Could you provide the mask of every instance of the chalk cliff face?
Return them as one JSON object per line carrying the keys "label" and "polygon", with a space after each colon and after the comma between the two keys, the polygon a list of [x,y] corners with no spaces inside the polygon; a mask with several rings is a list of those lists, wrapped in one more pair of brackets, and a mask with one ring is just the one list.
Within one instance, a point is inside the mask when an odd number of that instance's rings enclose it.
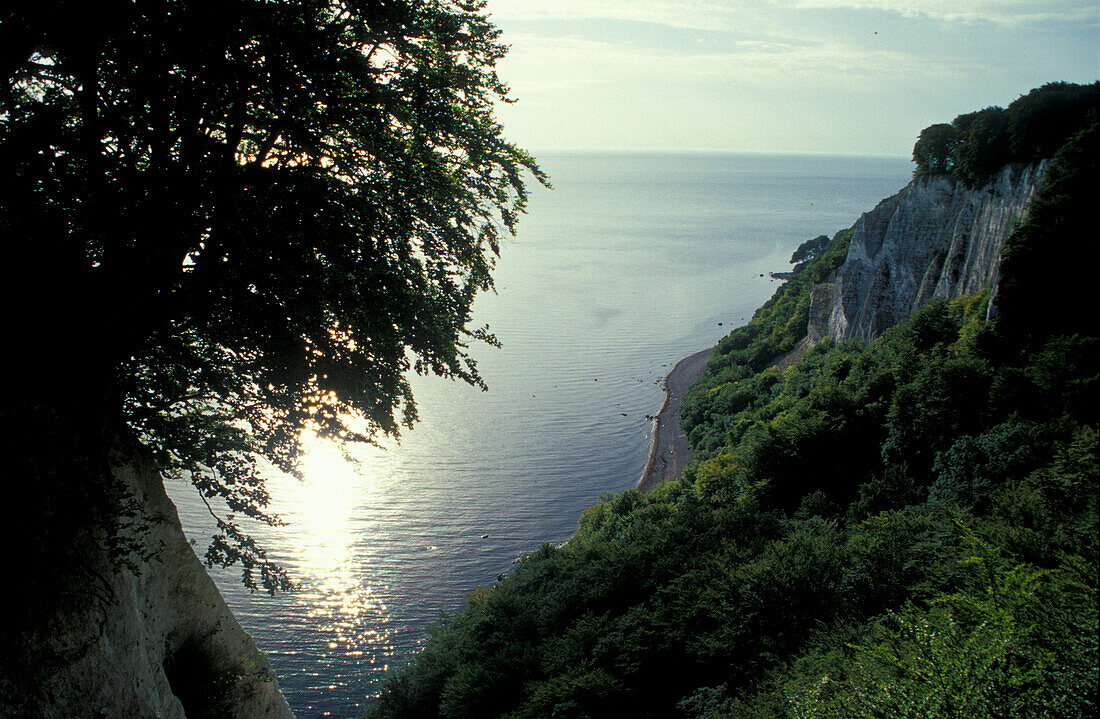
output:
{"label": "chalk cliff face", "polygon": [[48,640],[58,648],[68,648],[75,659],[51,676],[45,693],[49,700],[38,717],[109,717],[179,719],[210,716],[231,719],[294,719],[266,660],[232,614],[183,535],[175,508],[164,492],[162,481],[152,464],[139,457],[114,470],[152,521],[147,546],[160,550],[155,558],[141,564],[139,574],[113,569],[106,561],[95,570],[104,583],[96,590],[100,600],[58,619],[58,629]]}
{"label": "chalk cliff face", "polygon": [[870,339],[903,320],[934,297],[952,298],[996,286],[999,278],[1000,254],[1011,231],[1037,191],[1048,165],[1046,161],[1031,166],[1009,165],[984,186],[970,190],[944,175],[917,177],[899,193],[862,216],[855,226],[846,260],[833,276],[813,288],[807,338],[811,344],[825,337],[840,341],[858,337]]}

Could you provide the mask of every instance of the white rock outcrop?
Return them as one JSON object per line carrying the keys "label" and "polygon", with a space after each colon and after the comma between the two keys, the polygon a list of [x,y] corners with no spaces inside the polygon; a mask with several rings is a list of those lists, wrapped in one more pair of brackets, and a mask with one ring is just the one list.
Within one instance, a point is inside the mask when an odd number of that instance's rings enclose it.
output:
{"label": "white rock outcrop", "polygon": [[139,457],[116,468],[115,473],[133,494],[153,524],[148,536],[149,548],[160,549],[154,558],[140,564],[138,573],[110,568],[107,562],[97,572],[102,579],[98,601],[59,619],[50,643],[73,648],[73,659],[49,678],[45,693],[49,700],[39,715],[46,718],[109,717],[124,719],[185,719],[186,715],[217,716],[229,719],[294,719],[264,656],[234,617],[183,535],[175,507],[165,493],[161,478],[152,463]]}
{"label": "white rock outcrop", "polygon": [[1048,165],[1046,161],[1031,166],[1009,165],[980,188],[966,188],[947,176],[921,176],[857,220],[845,262],[828,280],[813,287],[807,335],[811,343],[828,336],[838,342],[857,337],[871,339],[901,321],[934,297],[953,298],[989,287],[995,289],[999,279],[1001,252],[1012,230],[1036,194]]}

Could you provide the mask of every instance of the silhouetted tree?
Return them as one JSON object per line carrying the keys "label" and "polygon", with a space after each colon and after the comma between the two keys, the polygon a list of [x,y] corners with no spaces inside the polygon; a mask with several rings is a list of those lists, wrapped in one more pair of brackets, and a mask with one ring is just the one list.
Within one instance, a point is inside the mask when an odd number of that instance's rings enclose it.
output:
{"label": "silhouetted tree", "polygon": [[1085,85],[1057,82],[1044,84],[1015,100],[1008,108],[1010,141],[1015,161],[1032,162],[1053,157],[1066,140],[1072,137],[1090,122],[1098,121],[1097,108],[1100,104],[1100,83]]}
{"label": "silhouetted tree", "polygon": [[922,131],[914,147],[915,175],[949,173],[956,179],[971,187],[981,184],[1008,163],[1032,163],[1051,158],[1066,141],[1100,118],[1100,83],[1085,85],[1056,82],[1043,85],[1018,98],[1006,108],[992,107],[958,116],[949,124],[933,124]]}
{"label": "silhouetted tree", "polygon": [[340,440],[367,440],[415,421],[408,372],[431,373],[483,384],[466,346],[469,339],[494,341],[485,329],[467,329],[473,297],[492,286],[490,273],[502,234],[511,231],[526,202],[525,171],[545,179],[528,155],[503,139],[493,104],[511,100],[493,68],[506,51],[480,0],[109,0],[100,3],[36,0],[10,3],[0,13],[0,161],[9,187],[0,197],[0,228],[9,275],[7,339],[13,371],[3,419],[8,441],[23,444],[9,476],[29,493],[18,531],[34,565],[72,538],[68,525],[96,525],[110,537],[125,509],[109,479],[107,455],[120,436],[137,435],[167,472],[188,473],[206,499],[220,497],[228,508],[207,559],[224,564],[241,560],[246,584],[273,587],[285,580],[231,517],[235,514],[271,521],[255,458],[262,454],[284,469],[294,468],[302,429]]}
{"label": "silhouetted tree", "polygon": [[982,110],[957,117],[953,122],[960,139],[955,155],[954,176],[968,186],[975,186],[1008,163],[1013,161],[1008,132],[1008,115],[1002,107],[989,107]]}
{"label": "silhouetted tree", "polygon": [[959,142],[958,131],[950,124],[941,123],[932,125],[921,131],[913,150],[913,159],[917,166],[914,174],[934,174],[950,172],[955,162],[954,154]]}

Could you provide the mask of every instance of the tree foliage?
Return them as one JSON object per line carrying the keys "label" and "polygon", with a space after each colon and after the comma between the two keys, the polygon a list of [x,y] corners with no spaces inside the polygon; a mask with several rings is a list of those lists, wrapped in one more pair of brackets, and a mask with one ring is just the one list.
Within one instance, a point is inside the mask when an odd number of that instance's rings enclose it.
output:
{"label": "tree foliage", "polygon": [[970,187],[983,183],[992,174],[1008,163],[1030,163],[1052,158],[1063,144],[1089,124],[1095,122],[1100,111],[1100,83],[1085,85],[1058,82],[1046,84],[1017,99],[1006,108],[992,107],[958,116],[950,124],[940,123],[929,126],[921,132],[913,150],[913,159],[916,164],[914,174],[949,174]]}
{"label": "tree foliage", "polygon": [[916,164],[916,174],[934,174],[947,173],[953,168],[955,161],[954,155],[958,141],[958,131],[952,124],[939,123],[930,126],[921,131],[913,150],[913,160]]}
{"label": "tree foliage", "polygon": [[[256,456],[293,471],[303,429],[337,440],[369,440],[379,432],[394,433],[417,417],[406,374],[430,372],[482,385],[466,346],[472,340],[494,341],[487,331],[467,328],[474,294],[490,288],[494,256],[526,204],[525,172],[545,180],[530,156],[503,139],[493,105],[511,100],[494,67],[506,51],[480,0],[207,2],[147,0],[88,3],[41,1],[7,3],[0,17],[4,85],[0,89],[0,164],[13,181],[0,201],[0,226],[9,265],[32,281],[10,289],[18,383],[4,421],[15,425],[31,416],[77,438],[71,458],[51,462],[41,442],[18,470],[34,488],[31,507],[108,482],[106,456],[121,432],[137,434],[169,473],[189,475],[206,501],[221,502],[231,514],[271,521]],[[268,588],[284,581],[234,519],[219,514],[220,533],[207,556],[213,562],[243,561],[245,583],[255,587],[254,568]],[[28,517],[27,530],[42,540],[43,527],[79,519],[50,512]]]}
{"label": "tree foliage", "polygon": [[828,247],[831,239],[826,235],[821,235],[804,242],[795,250],[790,260],[791,264],[798,265],[802,265],[810,260],[815,258],[822,254]]}
{"label": "tree foliage", "polygon": [[1073,326],[1075,314],[1092,304],[1091,292],[1086,283],[1065,276],[1066,257],[1080,258],[1093,256],[1095,243],[1090,199],[1096,177],[1100,171],[1100,115],[1094,115],[1091,121],[1075,134],[1056,152],[1043,195],[1033,202],[1021,226],[1010,237],[1003,252],[1004,277],[998,303],[1005,316],[1005,329],[1019,335],[1018,340],[1030,344],[1040,343],[1053,334],[1064,333]]}
{"label": "tree foliage", "polygon": [[855,646],[852,665],[840,681],[825,676],[801,692],[791,685],[792,716],[798,719],[868,719],[885,716],[914,719],[1009,716],[1019,717],[1086,716],[1096,708],[1095,673],[1097,658],[1095,592],[1075,576],[1082,568],[1072,565],[1053,578],[1021,564],[1011,568],[999,566],[992,557],[977,555],[963,561],[987,565],[987,583],[974,589],[937,595],[926,608],[912,605],[877,622],[865,640]]}

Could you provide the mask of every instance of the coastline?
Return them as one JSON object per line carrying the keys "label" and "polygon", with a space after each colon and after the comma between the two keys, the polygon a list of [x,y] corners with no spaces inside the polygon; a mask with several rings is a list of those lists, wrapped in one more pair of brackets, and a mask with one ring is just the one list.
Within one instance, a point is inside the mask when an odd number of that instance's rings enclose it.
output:
{"label": "coastline", "polygon": [[665,400],[654,421],[648,460],[636,488],[643,492],[649,492],[661,484],[679,479],[683,469],[693,456],[690,445],[680,426],[679,419],[680,404],[686,390],[701,377],[711,356],[712,348],[707,348],[681,359],[664,380]]}

